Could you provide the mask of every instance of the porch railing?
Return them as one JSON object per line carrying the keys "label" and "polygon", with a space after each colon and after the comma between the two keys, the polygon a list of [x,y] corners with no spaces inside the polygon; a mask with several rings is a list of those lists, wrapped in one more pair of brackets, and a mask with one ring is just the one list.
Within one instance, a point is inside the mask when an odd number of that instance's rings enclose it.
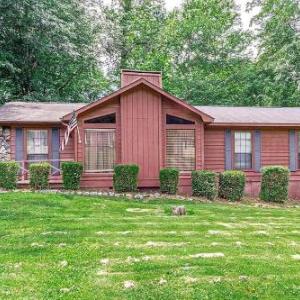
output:
{"label": "porch railing", "polygon": [[24,181],[28,179],[29,172],[29,168],[30,164],[35,163],[39,163],[46,162],[50,164],[51,168],[51,176],[60,176],[61,172],[61,163],[64,162],[74,161],[70,159],[71,160],[63,159],[65,160],[56,159],[58,160],[53,159],[50,160],[27,160],[17,161],[19,164],[19,181]]}

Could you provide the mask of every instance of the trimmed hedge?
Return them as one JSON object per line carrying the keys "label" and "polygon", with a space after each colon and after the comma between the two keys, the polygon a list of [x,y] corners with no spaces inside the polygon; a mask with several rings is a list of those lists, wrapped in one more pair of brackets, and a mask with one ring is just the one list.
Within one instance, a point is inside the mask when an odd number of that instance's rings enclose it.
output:
{"label": "trimmed hedge", "polygon": [[165,168],[160,170],[160,176],[159,174],[160,184],[160,188],[161,192],[167,193],[170,194],[176,194],[178,188],[179,176],[179,170],[175,168]]}
{"label": "trimmed hedge", "polygon": [[44,189],[48,188],[49,184],[49,179],[50,171],[51,167],[49,163],[44,162],[42,163],[36,163],[30,164],[29,168],[30,180],[30,184],[31,188],[36,190],[40,189]]}
{"label": "trimmed hedge", "polygon": [[78,190],[80,187],[80,180],[83,170],[83,166],[81,163],[77,162],[63,162],[62,165],[62,174],[63,184],[63,188],[67,190]]}
{"label": "trimmed hedge", "polygon": [[233,170],[231,171],[226,171],[220,174],[219,179],[219,196],[226,199],[230,201],[235,201],[240,200],[243,196],[246,180],[246,178],[244,172],[240,171]]}
{"label": "trimmed hedge", "polygon": [[134,164],[129,165],[123,164],[119,164],[121,165],[117,165],[114,167],[113,184],[114,190],[117,192],[133,192],[137,190],[138,180],[139,166]]}
{"label": "trimmed hedge", "polygon": [[10,190],[11,189],[15,189],[17,185],[17,179],[18,175],[19,165],[17,162],[13,161],[1,161],[0,164],[0,186],[1,188]]}
{"label": "trimmed hedge", "polygon": [[287,168],[280,166],[270,166],[262,168],[262,177],[260,195],[260,199],[265,201],[276,202],[283,202],[288,199],[288,193],[289,175],[289,171]]}
{"label": "trimmed hedge", "polygon": [[192,174],[192,187],[193,195],[196,196],[205,197],[211,200],[215,199],[218,193],[217,181],[217,175],[216,173],[211,171],[202,170],[200,171],[193,171]]}

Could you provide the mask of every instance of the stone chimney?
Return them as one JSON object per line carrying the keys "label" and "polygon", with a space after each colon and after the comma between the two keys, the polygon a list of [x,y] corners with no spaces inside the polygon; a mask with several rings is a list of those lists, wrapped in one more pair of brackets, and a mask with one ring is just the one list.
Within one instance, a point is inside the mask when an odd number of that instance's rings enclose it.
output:
{"label": "stone chimney", "polygon": [[161,88],[162,88],[162,76],[161,72],[143,71],[123,70],[121,72],[121,87],[123,87],[141,78],[143,78],[153,84]]}

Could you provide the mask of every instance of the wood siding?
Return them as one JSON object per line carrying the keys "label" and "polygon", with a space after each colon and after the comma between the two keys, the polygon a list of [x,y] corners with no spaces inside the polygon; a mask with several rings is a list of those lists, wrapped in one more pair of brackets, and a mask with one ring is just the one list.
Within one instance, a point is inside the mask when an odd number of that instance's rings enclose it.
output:
{"label": "wood siding", "polygon": [[225,130],[223,129],[205,129],[204,134],[204,168],[208,170],[213,170],[217,172],[221,172],[224,171],[225,167]]}
{"label": "wood siding", "polygon": [[122,163],[134,163],[140,166],[139,181],[140,186],[158,186],[158,180],[160,165],[160,136],[161,126],[160,122],[161,102],[160,95],[145,87],[136,89],[121,96],[121,146],[122,152],[121,159]]}
{"label": "wood siding", "polygon": [[121,75],[121,86],[123,87],[141,78],[143,78],[150,82],[151,83],[159,87],[162,87],[162,80],[161,73],[151,73],[129,72],[123,71]]}

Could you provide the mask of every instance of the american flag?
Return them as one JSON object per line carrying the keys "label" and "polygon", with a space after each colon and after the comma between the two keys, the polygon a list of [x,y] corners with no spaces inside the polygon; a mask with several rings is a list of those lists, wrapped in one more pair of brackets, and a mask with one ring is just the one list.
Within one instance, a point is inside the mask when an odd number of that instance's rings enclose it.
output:
{"label": "american flag", "polygon": [[[75,112],[74,110],[71,118],[69,122],[62,141],[60,147],[60,151],[63,151],[65,147],[68,143],[68,142],[70,135],[75,128],[77,128],[79,134],[78,125],[78,124]],[[79,138],[80,140],[80,135]]]}

